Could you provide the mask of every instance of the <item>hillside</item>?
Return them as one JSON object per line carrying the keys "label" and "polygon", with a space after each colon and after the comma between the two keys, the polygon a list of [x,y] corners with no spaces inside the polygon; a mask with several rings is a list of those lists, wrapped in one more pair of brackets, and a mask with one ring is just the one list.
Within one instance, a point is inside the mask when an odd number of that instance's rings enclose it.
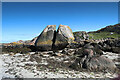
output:
{"label": "hillside", "polygon": [[90,32],[88,32],[89,38],[92,39],[99,39],[112,38],[120,38],[120,24],[118,24],[114,25],[106,26],[106,27],[96,31]]}
{"label": "hillside", "polygon": [[106,28],[101,28],[101,29],[96,31],[90,32],[88,33],[94,33],[107,32],[113,32],[119,34],[120,34],[120,22],[119,24],[111,25],[104,27]]}

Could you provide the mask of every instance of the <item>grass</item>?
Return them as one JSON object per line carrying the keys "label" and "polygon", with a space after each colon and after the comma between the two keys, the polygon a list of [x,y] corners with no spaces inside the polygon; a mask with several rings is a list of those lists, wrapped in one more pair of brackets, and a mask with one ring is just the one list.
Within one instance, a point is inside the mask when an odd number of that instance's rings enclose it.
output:
{"label": "grass", "polygon": [[112,35],[111,32],[101,32],[99,33],[88,33],[90,37],[90,39],[99,39],[112,38],[120,38],[120,34],[118,34],[114,32],[113,33]]}

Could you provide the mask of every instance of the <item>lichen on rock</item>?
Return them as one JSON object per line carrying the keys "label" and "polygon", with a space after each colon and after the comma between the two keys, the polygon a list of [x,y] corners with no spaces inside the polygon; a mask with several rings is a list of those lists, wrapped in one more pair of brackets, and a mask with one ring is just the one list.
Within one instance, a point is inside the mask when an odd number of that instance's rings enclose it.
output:
{"label": "lichen on rock", "polygon": [[36,48],[39,50],[51,50],[52,48],[53,41],[55,32],[56,32],[56,25],[48,25],[42,32],[38,37],[35,43]]}

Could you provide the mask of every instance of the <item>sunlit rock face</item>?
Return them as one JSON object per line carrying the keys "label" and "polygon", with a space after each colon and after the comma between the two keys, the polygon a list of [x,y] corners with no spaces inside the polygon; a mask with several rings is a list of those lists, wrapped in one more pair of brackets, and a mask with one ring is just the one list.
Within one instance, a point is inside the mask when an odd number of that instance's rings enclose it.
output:
{"label": "sunlit rock face", "polygon": [[39,50],[51,50],[52,48],[53,41],[54,35],[56,31],[56,25],[48,25],[42,32],[38,37],[35,43],[36,48]]}
{"label": "sunlit rock face", "polygon": [[69,26],[63,25],[59,25],[59,27],[56,34],[56,40],[55,38],[54,48],[57,49],[61,49],[65,48],[68,44],[74,41],[74,37],[72,31]]}

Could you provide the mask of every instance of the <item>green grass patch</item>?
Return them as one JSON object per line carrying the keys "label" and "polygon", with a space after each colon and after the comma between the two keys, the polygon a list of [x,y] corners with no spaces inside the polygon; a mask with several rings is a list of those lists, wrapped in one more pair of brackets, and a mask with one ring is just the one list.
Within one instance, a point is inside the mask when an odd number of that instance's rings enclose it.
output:
{"label": "green grass patch", "polygon": [[100,39],[113,38],[120,38],[120,34],[118,34],[114,32],[112,32],[114,34],[111,34],[111,32],[99,32],[101,33],[88,33],[90,37],[88,38],[93,39]]}

